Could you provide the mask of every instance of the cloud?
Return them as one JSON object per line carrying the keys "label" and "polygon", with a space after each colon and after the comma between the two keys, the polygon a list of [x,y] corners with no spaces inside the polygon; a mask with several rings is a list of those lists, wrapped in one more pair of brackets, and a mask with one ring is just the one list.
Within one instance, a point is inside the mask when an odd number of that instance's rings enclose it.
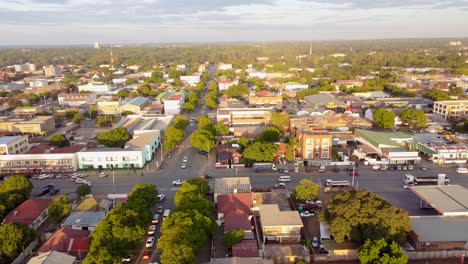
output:
{"label": "cloud", "polygon": [[448,8],[456,8],[465,9],[468,5],[468,0],[444,0],[440,1],[434,0],[351,0],[301,0],[305,2],[310,2],[329,5],[333,8],[344,9],[368,9],[391,8],[402,8],[406,7],[411,8],[417,7],[428,8],[439,8],[443,9]]}

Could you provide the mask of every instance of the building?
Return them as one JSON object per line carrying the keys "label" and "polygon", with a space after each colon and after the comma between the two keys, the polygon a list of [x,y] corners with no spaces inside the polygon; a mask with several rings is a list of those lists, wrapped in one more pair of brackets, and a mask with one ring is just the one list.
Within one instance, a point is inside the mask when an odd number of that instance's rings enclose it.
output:
{"label": "building", "polygon": [[6,117],[0,117],[0,131],[16,133],[38,135],[46,135],[51,132],[55,129],[55,120],[53,116],[39,116],[32,119],[13,119]]}
{"label": "building", "polygon": [[64,88],[64,85],[59,83],[52,83],[54,84],[43,86],[38,86],[34,87],[33,92],[37,94],[49,92],[50,93],[60,91]]}
{"label": "building", "polygon": [[240,108],[217,108],[217,122],[220,122],[230,126],[246,126],[250,125],[257,126],[268,126],[271,122],[272,111],[273,112],[272,108],[253,108],[244,107]]}
{"label": "building", "polygon": [[297,138],[299,140],[301,148],[300,151],[300,155],[304,160],[325,159],[332,159],[332,154],[333,138],[331,134],[325,133],[315,132],[317,133],[311,132],[313,133],[306,133]]}
{"label": "building", "polygon": [[63,227],[53,233],[46,242],[41,245],[37,252],[39,253],[43,253],[51,251],[55,251],[69,254],[75,256],[79,257],[86,254],[89,250],[89,237],[91,233],[89,230],[78,230],[67,227]]}
{"label": "building", "polygon": [[[364,81],[360,80],[338,80],[335,82],[331,83],[332,86],[336,86],[334,87],[338,90],[341,86],[343,86],[347,88],[360,87],[364,86]],[[356,96],[358,96],[357,94]]]}
{"label": "building", "polygon": [[37,79],[30,81],[29,84],[30,87],[41,87],[48,86],[48,80],[44,79]]}
{"label": "building", "polygon": [[28,199],[22,203],[8,214],[3,220],[2,224],[7,224],[16,223],[23,224],[28,226],[32,229],[36,230],[47,220],[48,216],[48,208],[52,201],[50,200],[38,200]]}
{"label": "building", "polygon": [[114,101],[98,101],[96,105],[97,107],[98,112],[105,115],[118,115],[122,112],[120,112],[120,107],[122,103],[122,101],[118,101],[116,100]]}
{"label": "building", "polygon": [[41,114],[44,113],[44,109],[43,106],[31,106],[29,107],[19,107],[15,108],[14,112],[16,118],[31,118],[37,114]]}
{"label": "building", "polygon": [[45,252],[38,254],[38,256],[33,257],[26,263],[29,264],[72,264],[76,263],[76,257],[63,253],[55,251],[47,251],[49,252]]}
{"label": "building", "polygon": [[109,92],[113,90],[113,88],[111,85],[105,84],[101,82],[94,82],[84,85],[79,85],[78,88],[79,92],[83,92],[85,91],[95,93],[105,93]]}
{"label": "building", "polygon": [[85,148],[85,145],[73,145],[69,147],[61,148],[53,147],[46,144],[37,146],[22,154],[8,155],[0,155],[0,171],[10,173],[25,174],[43,172],[72,172],[77,170],[78,168],[77,152]]}
{"label": "building", "polygon": [[188,76],[180,76],[181,83],[182,82],[186,83],[191,86],[196,86],[200,81],[200,75],[192,75]]}
{"label": "building", "polygon": [[26,136],[3,136],[5,137],[0,137],[0,155],[8,155],[21,154],[26,152],[30,149],[28,137]]}
{"label": "building", "polygon": [[310,112],[323,112],[326,110],[332,110],[336,112],[343,112],[349,107],[346,103],[338,99],[334,96],[330,94],[324,93],[321,93],[313,95],[305,96],[303,109]]}
{"label": "building", "polygon": [[249,106],[252,107],[268,108],[269,107],[278,108],[282,108],[282,96],[273,92],[271,92],[263,90],[256,93],[251,93],[248,99],[249,101]]}
{"label": "building", "polygon": [[62,68],[58,66],[52,65],[48,65],[50,66],[44,66],[44,74],[47,76],[57,76],[61,74]]}
{"label": "building", "polygon": [[415,134],[413,136],[414,140],[413,149],[417,150],[426,158],[434,163],[440,164],[457,163],[466,163],[468,159],[468,144],[462,143],[453,143],[445,139],[444,137],[437,134]]}
{"label": "building", "polygon": [[62,93],[58,95],[58,102],[60,106],[78,107],[85,104],[89,104],[90,103],[96,99],[96,94],[92,93],[74,93],[68,94]]}
{"label": "building", "polygon": [[238,193],[251,193],[251,189],[250,178],[248,177],[232,177],[228,178],[217,178],[215,179],[214,188],[214,200],[216,204],[217,202],[217,197],[220,195]]}
{"label": "building", "polygon": [[262,233],[263,233],[263,239],[262,243],[265,244],[269,241],[274,241],[281,244],[291,244],[300,243],[301,239],[301,232],[303,225],[300,215],[297,211],[280,211],[278,205],[274,204],[263,204],[259,206],[259,215]]}
{"label": "building", "polygon": [[418,251],[430,251],[453,250],[461,250],[466,249],[466,245],[468,244],[468,216],[455,216],[457,217],[449,216],[410,216],[412,230],[409,236],[409,243]]}
{"label": "building", "polygon": [[221,70],[231,70],[233,68],[232,65],[233,64],[227,64],[221,63],[220,65],[219,63],[218,69]]}
{"label": "building", "polygon": [[413,186],[409,189],[420,198],[420,207],[425,208],[432,208],[436,210],[441,216],[458,217],[463,216],[468,217],[468,190],[464,186],[458,185],[435,185],[431,186]]}
{"label": "building", "polygon": [[86,211],[84,212],[72,212],[62,225],[63,227],[67,227],[76,230],[88,230],[92,232],[98,224],[99,222],[105,218],[105,212],[103,211]]}
{"label": "building", "polygon": [[285,92],[286,91],[299,91],[308,89],[310,87],[306,84],[303,84],[295,82],[288,82],[283,84]]}
{"label": "building", "polygon": [[239,80],[235,79],[236,80],[219,79],[221,80],[218,80],[218,89],[220,92],[224,91],[228,89],[232,86],[234,85],[238,85],[239,84]]}
{"label": "building", "polygon": [[151,104],[151,100],[145,97],[136,97],[134,98],[130,98],[125,100],[120,103],[120,113],[127,111],[135,113],[140,113],[143,109],[145,107]]}
{"label": "building", "polygon": [[370,128],[374,125],[369,121],[347,112],[340,114],[333,111],[327,110],[320,114],[316,113],[307,117],[293,118],[290,119],[291,134],[294,136],[309,132],[326,130],[333,131],[338,131],[342,132],[349,131],[356,128]]}
{"label": "building", "polygon": [[24,64],[18,64],[14,65],[15,71],[16,72],[35,72],[36,70],[36,65],[34,64],[26,63]]}
{"label": "building", "polygon": [[164,101],[164,106],[165,114],[168,115],[173,115],[180,114],[182,107],[185,102],[185,94],[183,93],[176,93],[171,95],[165,100]]}
{"label": "building", "polygon": [[264,71],[250,71],[248,74],[248,76],[251,78],[255,78],[264,79],[268,76],[267,75]]}
{"label": "building", "polygon": [[434,102],[433,113],[441,116],[447,120],[449,119],[453,119],[458,120],[468,117],[468,100],[457,100],[455,101],[436,101]]}
{"label": "building", "polygon": [[218,195],[217,198],[217,204],[216,206],[218,215],[217,218],[219,222],[223,227],[225,232],[232,230],[244,230],[244,239],[254,239],[253,231],[251,220],[251,209],[253,206],[253,195],[250,191],[245,193],[237,193]]}

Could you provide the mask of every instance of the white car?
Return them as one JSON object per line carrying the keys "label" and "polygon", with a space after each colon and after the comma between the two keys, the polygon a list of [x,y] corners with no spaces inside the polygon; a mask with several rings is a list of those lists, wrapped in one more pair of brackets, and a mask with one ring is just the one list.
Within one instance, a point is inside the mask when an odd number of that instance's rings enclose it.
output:
{"label": "white car", "polygon": [[150,225],[148,229],[148,230],[147,234],[149,235],[153,235],[155,234],[156,226],[157,225]]}
{"label": "white car", "polygon": [[178,179],[178,180],[172,182],[173,185],[176,186],[182,185],[185,181],[183,180]]}
{"label": "white car", "polygon": [[277,186],[286,187],[286,184],[281,182],[277,184],[275,185]]}
{"label": "white car", "polygon": [[183,163],[187,163],[188,162],[188,158],[185,156],[184,156],[182,161]]}
{"label": "white car", "polygon": [[154,245],[154,237],[149,237],[148,239],[147,237],[146,244],[146,248],[152,248]]}
{"label": "white car", "polygon": [[102,172],[100,173],[99,174],[99,178],[102,178],[107,176],[107,173],[103,172]]}
{"label": "white car", "polygon": [[303,211],[305,212],[301,212],[300,215],[302,217],[309,217],[314,216],[314,214],[307,211]]}
{"label": "white car", "polygon": [[458,167],[456,170],[456,172],[460,174],[467,173],[468,173],[468,169],[463,167]]}
{"label": "white car", "polygon": [[181,163],[181,168],[184,169],[187,167],[187,164],[184,162]]}
{"label": "white car", "polygon": [[158,200],[159,198],[159,202],[161,202],[165,199],[165,195],[163,194],[159,194],[160,195],[157,195]]}
{"label": "white car", "polygon": [[90,181],[82,179],[78,178],[80,179],[76,179],[75,183],[78,184],[86,184],[90,186],[92,185]]}
{"label": "white car", "polygon": [[319,241],[317,237],[313,237],[312,240],[312,246],[314,247],[318,247],[319,245]]}

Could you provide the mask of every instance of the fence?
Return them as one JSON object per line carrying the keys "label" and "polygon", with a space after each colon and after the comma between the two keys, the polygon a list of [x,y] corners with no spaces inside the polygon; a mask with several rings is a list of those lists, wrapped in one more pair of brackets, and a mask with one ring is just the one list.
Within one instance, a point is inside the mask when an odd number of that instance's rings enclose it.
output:
{"label": "fence", "polygon": [[33,254],[34,250],[38,244],[39,242],[39,240],[37,239],[33,241],[23,250],[23,252],[11,263],[14,264],[20,264],[28,257]]}
{"label": "fence", "polygon": [[449,251],[409,251],[405,252],[411,260],[424,259],[441,259],[458,258],[463,254],[465,255],[463,256],[468,256],[468,250],[453,250]]}

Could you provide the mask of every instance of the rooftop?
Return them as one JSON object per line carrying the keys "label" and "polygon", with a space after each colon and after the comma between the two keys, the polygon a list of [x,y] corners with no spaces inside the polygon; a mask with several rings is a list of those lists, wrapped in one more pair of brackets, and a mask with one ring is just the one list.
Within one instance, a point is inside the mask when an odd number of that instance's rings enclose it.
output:
{"label": "rooftop", "polygon": [[7,145],[12,142],[18,139],[22,138],[22,136],[2,136],[4,137],[0,137],[0,145]]}
{"label": "rooftop", "polygon": [[260,219],[262,226],[269,226],[267,227],[276,226],[303,226],[303,224],[299,214],[297,211],[280,211],[278,204],[264,204],[260,205],[259,204]]}
{"label": "rooftop", "polygon": [[46,210],[52,201],[50,200],[38,200],[28,199],[22,203],[8,214],[5,218],[4,221],[5,224],[14,223],[19,223],[27,225],[31,225],[44,210]]}
{"label": "rooftop", "polygon": [[159,136],[160,132],[158,131],[148,131],[142,133],[134,134],[133,139],[132,139],[126,143],[126,147],[127,146],[133,149],[141,149],[145,147],[151,143],[155,138]]}
{"label": "rooftop", "polygon": [[414,186],[409,189],[428,204],[430,205],[442,215],[459,216],[468,216],[468,191],[465,187],[458,185],[442,185],[438,186]]}
{"label": "rooftop", "polygon": [[86,148],[86,145],[75,144],[68,147],[63,147],[63,148],[52,146],[47,145],[49,144],[42,144],[33,148],[24,154],[66,154],[75,153],[80,151]]}
{"label": "rooftop", "polygon": [[376,147],[402,147],[401,141],[408,141],[412,140],[412,136],[408,134],[401,132],[380,132],[367,130],[357,129],[355,131],[355,135],[361,136],[364,139]]}
{"label": "rooftop", "polygon": [[29,260],[28,264],[72,264],[76,261],[76,257],[63,253],[55,251],[50,251],[48,252],[40,253],[38,256],[34,257]]}
{"label": "rooftop", "polygon": [[451,216],[450,217],[444,216],[410,216],[413,231],[417,234],[419,242],[468,242],[468,216],[459,216],[455,217]]}
{"label": "rooftop", "polygon": [[251,192],[251,188],[250,179],[249,177],[232,177],[228,178],[219,178],[215,179],[214,192],[216,194],[221,194],[236,193],[234,192],[240,193],[244,193]]}
{"label": "rooftop", "polygon": [[149,99],[144,97],[134,97],[136,98],[132,98],[125,102],[124,104],[130,104],[136,106],[141,106],[147,103],[148,101],[149,103]]}
{"label": "rooftop", "polygon": [[450,106],[455,106],[468,104],[468,100],[454,100],[450,101],[438,101],[434,103],[439,103],[444,104]]}
{"label": "rooftop", "polygon": [[95,211],[88,211],[86,212],[72,212],[68,218],[67,218],[63,224],[63,226],[96,226],[99,222],[105,218],[105,212],[101,211],[93,212]]}
{"label": "rooftop", "polygon": [[[38,250],[38,252],[47,252],[53,250],[61,252],[68,252],[70,248],[75,248],[81,251],[81,252],[85,252],[89,250],[89,244],[87,240],[91,232],[88,230],[80,230],[74,229],[67,227],[62,227],[62,228],[53,233],[53,234]],[[75,247],[79,246],[79,248]],[[82,240],[85,239],[86,241]],[[81,243],[74,243],[79,242]]]}

